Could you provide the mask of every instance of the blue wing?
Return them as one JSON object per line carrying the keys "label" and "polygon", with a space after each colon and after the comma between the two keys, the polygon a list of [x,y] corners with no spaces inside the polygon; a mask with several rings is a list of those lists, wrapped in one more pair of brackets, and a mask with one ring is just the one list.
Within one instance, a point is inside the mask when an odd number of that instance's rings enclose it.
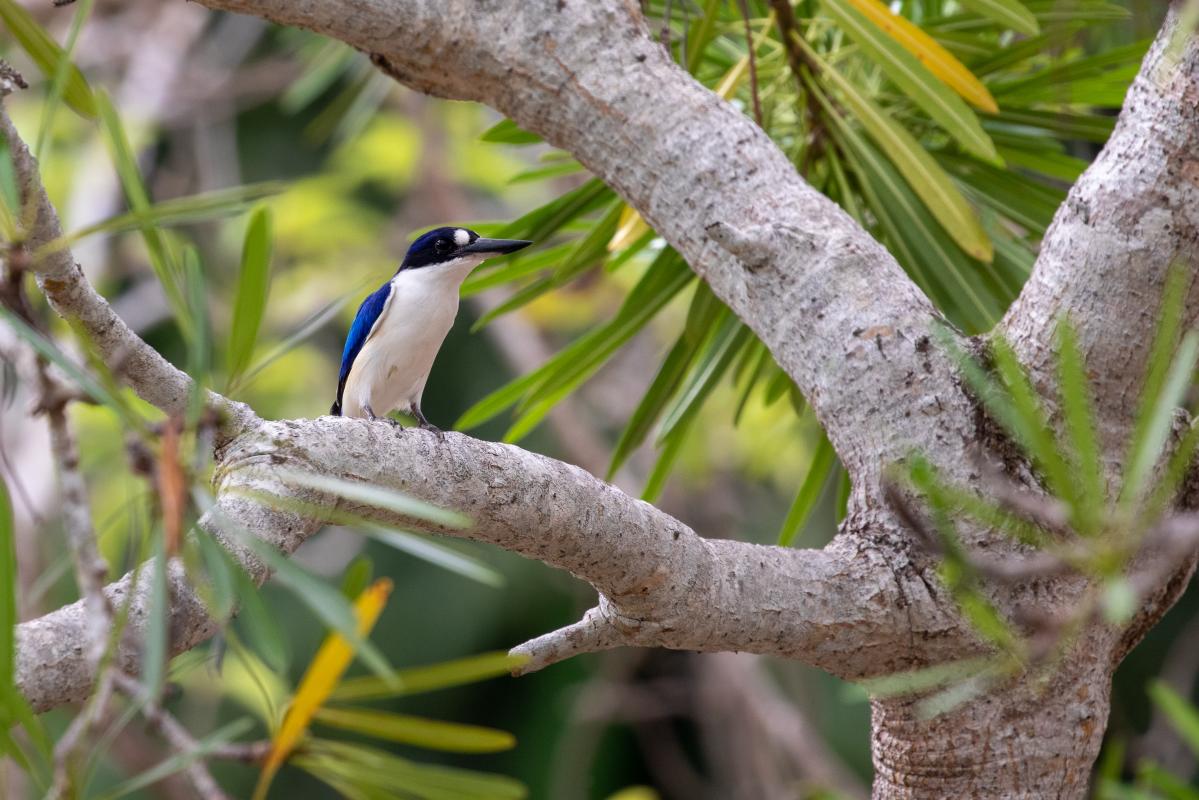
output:
{"label": "blue wing", "polygon": [[336,416],[341,414],[341,407],[344,388],[354,362],[383,310],[390,295],[392,289],[390,281],[365,298],[359,308],[346,340],[342,358],[336,399],[330,413]]}

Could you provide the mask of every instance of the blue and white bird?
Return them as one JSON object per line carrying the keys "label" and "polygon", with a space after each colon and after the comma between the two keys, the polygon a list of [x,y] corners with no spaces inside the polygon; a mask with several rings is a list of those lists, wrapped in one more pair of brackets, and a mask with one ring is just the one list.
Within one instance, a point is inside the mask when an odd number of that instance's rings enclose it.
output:
{"label": "blue and white bird", "polygon": [[473,231],[462,228],[442,227],[425,233],[414,241],[394,276],[362,302],[350,330],[343,351],[336,401],[330,410],[333,415],[372,419],[384,418],[396,409],[412,415],[422,427],[440,433],[421,412],[421,397],[436,356],[459,311],[459,290],[468,273],[489,257],[515,252],[532,243],[528,241],[483,238]]}

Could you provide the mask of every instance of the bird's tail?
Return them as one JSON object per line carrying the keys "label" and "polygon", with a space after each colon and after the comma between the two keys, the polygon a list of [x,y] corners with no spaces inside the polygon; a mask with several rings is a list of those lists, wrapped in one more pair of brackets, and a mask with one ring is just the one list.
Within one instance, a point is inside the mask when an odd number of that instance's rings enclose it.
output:
{"label": "bird's tail", "polygon": [[330,410],[330,414],[334,416],[341,416],[341,405],[340,401],[335,400],[332,405]]}

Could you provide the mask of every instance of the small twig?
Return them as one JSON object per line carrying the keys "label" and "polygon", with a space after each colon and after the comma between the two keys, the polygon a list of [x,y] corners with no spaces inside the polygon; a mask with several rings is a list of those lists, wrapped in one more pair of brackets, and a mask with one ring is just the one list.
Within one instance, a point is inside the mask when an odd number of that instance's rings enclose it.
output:
{"label": "small twig", "polygon": [[738,5],[744,22],[745,36],[747,44],[748,64],[750,76],[751,91],[755,120],[760,127],[764,127],[762,106],[760,99],[756,60],[756,49],[750,18],[750,11],[748,5],[748,0],[738,0]]}
{"label": "small twig", "polygon": [[[114,681],[117,689],[138,704],[147,722],[160,732],[175,751],[187,755],[195,754],[200,748],[200,744],[174,716],[160,706],[153,696],[133,678],[121,672],[114,671]],[[197,795],[205,800],[227,800],[228,797],[213,778],[205,760],[197,755],[189,764],[185,770]],[[244,760],[245,750],[248,746],[236,746],[239,760]],[[223,748],[219,748],[208,755],[213,758]],[[254,747],[261,749],[261,743],[255,743]]]}
{"label": "small twig", "polygon": [[798,43],[802,38],[799,23],[789,0],[770,0],[771,5],[776,13],[778,26],[791,70],[805,95],[809,122],[811,126],[808,142],[797,170],[806,178],[809,167],[822,150],[825,134],[822,111],[814,93],[804,86],[803,77],[805,71],[814,76],[819,73],[818,67]]}
{"label": "small twig", "polygon": [[601,596],[601,604],[587,611],[580,621],[536,638],[514,648],[509,652],[513,655],[529,656],[529,661],[513,671],[515,675],[521,675],[533,672],[576,655],[614,648],[630,643],[627,636],[618,628],[605,609],[606,603]]}

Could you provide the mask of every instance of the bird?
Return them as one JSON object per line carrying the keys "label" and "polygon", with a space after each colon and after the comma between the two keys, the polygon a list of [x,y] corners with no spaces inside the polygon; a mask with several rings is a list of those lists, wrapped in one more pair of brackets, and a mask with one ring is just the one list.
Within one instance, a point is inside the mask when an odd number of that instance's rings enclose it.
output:
{"label": "bird", "polygon": [[455,319],[459,304],[459,289],[470,272],[488,258],[516,252],[533,243],[525,240],[485,238],[467,228],[439,227],[415,238],[393,277],[361,302],[343,348],[336,399],[330,410],[331,415],[393,422],[387,415],[398,409],[411,415],[423,429],[442,435],[441,431],[429,422],[421,410],[421,397],[436,356]]}

